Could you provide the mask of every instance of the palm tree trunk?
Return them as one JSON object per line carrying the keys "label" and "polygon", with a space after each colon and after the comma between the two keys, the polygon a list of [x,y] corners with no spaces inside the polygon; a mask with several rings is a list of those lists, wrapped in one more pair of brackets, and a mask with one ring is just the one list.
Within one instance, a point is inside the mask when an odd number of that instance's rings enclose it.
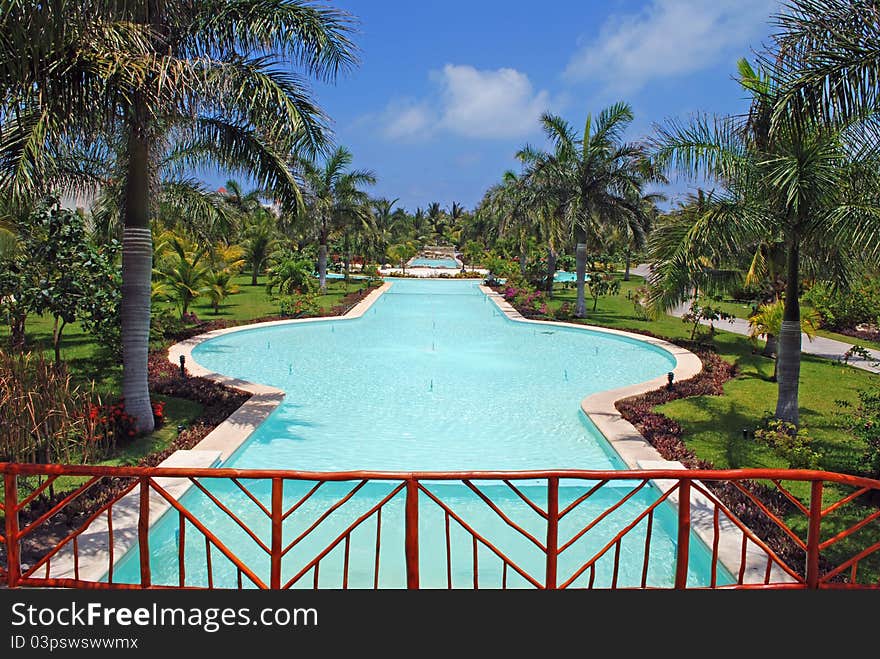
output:
{"label": "palm tree trunk", "polygon": [[128,168],[122,213],[124,222],[122,260],[122,285],[121,318],[123,362],[123,395],[126,411],[136,419],[135,425],[137,432],[151,432],[154,427],[148,384],[148,351],[151,310],[150,301],[152,266],[152,243],[149,223],[150,147],[142,119],[143,111],[136,106],[129,128],[128,153]]}
{"label": "palm tree trunk", "polygon": [[326,279],[327,257],[328,251],[326,243],[323,240],[319,248],[318,263],[319,280],[320,288],[322,292],[326,289]]}
{"label": "palm tree trunk", "polygon": [[547,267],[547,279],[546,290],[549,297],[553,298],[553,288],[555,276],[557,255],[554,249],[552,247],[548,248]]}
{"label": "palm tree trunk", "polygon": [[628,248],[625,252],[625,271],[623,281],[630,281],[631,254]]}
{"label": "palm tree trunk", "polygon": [[773,357],[777,350],[777,337],[772,334],[767,334],[765,346],[761,354],[762,356],[769,357]]}
{"label": "palm tree trunk", "polygon": [[801,329],[799,299],[799,246],[796,240],[792,240],[789,245],[787,259],[787,276],[783,315],[778,342],[777,366],[778,388],[778,397],[775,418],[797,425],[799,421],[799,377],[801,357]]}
{"label": "palm tree trunk", "polygon": [[579,242],[576,248],[576,274],[577,296],[575,316],[581,318],[586,317],[585,298],[585,284],[587,251],[587,247],[585,243]]}
{"label": "palm tree trunk", "polygon": [[526,277],[527,255],[525,249],[520,250],[519,262],[520,272],[522,277]]}
{"label": "palm tree trunk", "polygon": [[258,269],[256,264],[255,263],[252,272],[252,276],[251,285],[253,286],[257,286],[258,282],[257,280],[258,276]]}

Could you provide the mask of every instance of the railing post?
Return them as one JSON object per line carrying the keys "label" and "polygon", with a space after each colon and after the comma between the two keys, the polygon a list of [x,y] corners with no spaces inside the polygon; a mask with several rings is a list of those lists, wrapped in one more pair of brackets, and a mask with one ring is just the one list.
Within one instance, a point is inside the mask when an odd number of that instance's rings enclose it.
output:
{"label": "railing post", "polygon": [[272,478],[271,503],[271,558],[270,589],[277,590],[281,589],[282,528],[283,482],[282,478]]}
{"label": "railing post", "polygon": [[546,546],[546,568],[545,589],[557,589],[558,535],[558,529],[559,501],[558,497],[559,489],[559,477],[548,477],[547,531]]}
{"label": "railing post", "polygon": [[150,510],[150,477],[140,476],[138,535],[139,554],[140,564],[141,587],[148,589],[151,585],[150,555],[149,544]]}
{"label": "railing post", "polygon": [[817,589],[819,584],[819,547],[821,540],[821,528],[823,488],[823,483],[820,479],[811,483],[810,514],[808,532],[805,573],[807,588],[812,589]]}
{"label": "railing post", "polygon": [[419,589],[419,538],[418,519],[419,515],[418,506],[418,482],[411,478],[406,483],[405,520],[405,554],[407,574],[407,589]]}
{"label": "railing post", "polygon": [[17,474],[6,472],[4,476],[5,497],[4,495],[5,521],[4,535],[6,539],[7,559],[7,588],[17,588],[21,574],[18,516]]}
{"label": "railing post", "polygon": [[687,589],[689,554],[690,526],[690,500],[691,480],[681,477],[679,484],[678,519],[677,554],[677,559],[675,579],[675,589]]}

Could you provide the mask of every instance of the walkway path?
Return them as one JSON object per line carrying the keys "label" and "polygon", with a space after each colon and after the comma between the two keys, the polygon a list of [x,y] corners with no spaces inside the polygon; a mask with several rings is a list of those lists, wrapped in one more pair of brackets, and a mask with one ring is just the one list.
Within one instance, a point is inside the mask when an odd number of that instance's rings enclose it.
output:
{"label": "walkway path", "polygon": [[[802,352],[816,356],[837,361],[842,361],[846,352],[852,348],[852,344],[817,336],[812,341],[804,334],[802,338]],[[867,349],[873,359],[867,360],[859,356],[851,357],[848,362],[851,366],[875,373],[880,373],[880,350]],[[715,328],[746,336],[750,333],[748,321],[737,318],[732,322],[718,321]],[[631,269],[631,273],[639,276],[646,277],[650,274],[650,266],[646,264],[641,264]],[[680,317],[688,311],[688,305],[684,304],[668,312],[673,316]],[[708,325],[707,320],[702,323]]]}

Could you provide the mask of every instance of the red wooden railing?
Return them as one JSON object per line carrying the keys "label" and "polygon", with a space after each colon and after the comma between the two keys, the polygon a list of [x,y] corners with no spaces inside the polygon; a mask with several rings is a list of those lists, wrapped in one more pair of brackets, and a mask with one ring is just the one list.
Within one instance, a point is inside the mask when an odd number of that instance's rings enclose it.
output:
{"label": "red wooden railing", "polygon": [[[652,587],[648,577],[658,510],[670,505],[677,519],[672,588],[687,589],[694,531],[698,532],[711,555],[709,587],[799,589],[838,588],[880,588],[880,481],[840,474],[802,470],[453,472],[367,472],[325,473],[261,470],[113,467],[0,463],[4,478],[2,546],[5,550],[0,575],[8,587],[140,588],[187,587],[187,528],[203,537],[205,582],[196,587],[216,588],[214,552],[234,567],[236,587],[284,589],[309,582],[318,588],[321,564],[334,552],[342,557],[339,588],[349,588],[354,534],[375,520],[374,544],[368,548],[373,588],[379,587],[383,510],[403,496],[405,586],[418,589],[426,579],[420,567],[419,513],[442,515],[445,564],[445,587],[453,588],[453,528],[472,544],[472,588],[485,587],[479,554],[501,562],[500,587],[507,588],[512,577],[534,588]],[[462,483],[502,524],[542,555],[542,575],[515,561],[504,548],[504,538],[485,536],[438,491],[438,483]],[[267,569],[251,566],[252,554],[243,557],[170,492],[169,477],[193,486],[254,543]],[[151,526],[157,501],[178,517],[177,583],[154,583],[150,560]],[[376,502],[346,518],[344,528],[310,558],[301,556],[307,543],[330,517],[341,513],[366,485],[385,484]],[[779,552],[751,529],[715,494],[715,486],[726,483],[739,494],[738,511],[746,506],[782,535],[792,551]],[[93,487],[109,479],[117,484],[112,494],[86,507],[62,537],[47,542],[46,523],[60,513],[71,512]],[[225,478],[251,503],[258,518],[268,522],[268,533],[259,531],[208,487]],[[542,531],[536,533],[515,520],[483,489],[502,485],[539,520]],[[139,578],[133,583],[118,583],[114,577],[122,536],[139,548]],[[632,553],[634,538],[643,535],[640,581],[620,585],[621,551]],[[785,520],[747,484],[759,479],[790,504]],[[50,486],[63,476],[80,478],[83,482],[60,500],[38,508]],[[315,513],[315,493],[330,483],[353,484],[344,495]],[[309,490],[294,503],[285,502],[285,485],[294,482]],[[80,548],[96,536],[105,537],[99,554]],[[285,571],[284,561],[296,548],[303,565]],[[604,529],[599,549],[585,542],[601,523]],[[597,584],[597,566],[611,563],[603,584]],[[718,583],[723,564],[734,578],[734,584]],[[598,491],[620,492],[596,504]],[[94,574],[96,555],[103,565],[104,579]],[[309,502],[316,519],[302,519]],[[290,527],[295,520],[307,528],[298,533]],[[570,501],[561,501],[561,482]],[[540,497],[527,495],[539,484]],[[791,491],[800,482],[801,499]],[[264,488],[267,495],[262,498],[253,492]],[[91,563],[91,575],[82,574]],[[29,558],[23,563],[22,547]]]}

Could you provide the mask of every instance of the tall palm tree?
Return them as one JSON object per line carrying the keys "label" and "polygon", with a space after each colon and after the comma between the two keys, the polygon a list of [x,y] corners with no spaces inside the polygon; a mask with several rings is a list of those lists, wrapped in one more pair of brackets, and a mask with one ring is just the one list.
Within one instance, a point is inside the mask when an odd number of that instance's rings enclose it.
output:
{"label": "tall palm tree", "polygon": [[198,167],[210,161],[229,169],[248,172],[259,185],[292,206],[299,198],[298,186],[287,166],[286,153],[305,150],[315,151],[327,144],[322,114],[299,79],[280,64],[292,62],[308,75],[328,79],[354,64],[349,15],[325,6],[297,0],[261,0],[170,2],[162,0],[86,0],[80,3],[28,0],[2,0],[0,30],[0,83],[3,87],[4,138],[0,147],[6,183],[14,190],[40,188],[56,170],[41,166],[75,137],[89,136],[89,143],[121,136],[118,146],[125,172],[122,181],[123,252],[122,321],[123,349],[123,394],[128,412],[137,418],[137,430],[150,431],[153,426],[147,379],[152,244],[150,222],[154,208],[155,159],[167,144],[173,146],[183,167]]}
{"label": "tall palm tree", "polygon": [[360,187],[375,184],[376,178],[372,172],[365,170],[349,170],[354,157],[346,148],[339,146],[320,165],[312,161],[302,161],[301,168],[305,187],[307,220],[312,223],[319,247],[318,263],[319,283],[322,291],[326,289],[326,272],[329,240],[337,232],[343,230],[354,221],[365,222],[369,211],[369,197]]}
{"label": "tall palm tree", "polygon": [[430,223],[433,233],[438,241],[441,239],[447,223],[447,218],[439,202],[433,202],[428,205],[426,212],[426,220]]}
{"label": "tall palm tree", "polygon": [[[848,147],[846,131],[822,124],[807,116],[790,113],[772,131],[770,118],[777,108],[782,89],[774,78],[754,71],[744,59],[739,65],[741,85],[753,96],[749,117],[699,117],[687,124],[671,122],[660,128],[652,143],[657,161],[667,168],[716,180],[725,189],[696,217],[675,251],[681,262],[697,264],[706,252],[705,247],[734,254],[761,241],[772,240],[785,246],[785,288],[783,314],[778,337],[778,395],[775,417],[797,425],[799,421],[798,401],[801,348],[800,276],[806,255],[821,266],[812,275],[844,284],[859,261],[877,253],[878,246],[871,233],[864,230],[880,220],[880,202],[875,163],[862,161],[862,152]],[[683,301],[691,291],[663,281],[663,268],[656,271],[653,283],[665,291],[665,304]]]}
{"label": "tall palm tree", "polygon": [[[875,0],[789,0],[775,19],[779,31],[774,37],[777,48],[764,57],[764,63],[784,84],[774,114],[774,123],[785,122],[786,113],[793,108],[797,114],[805,114],[825,122],[846,121],[862,117],[876,123],[876,111],[880,105],[880,4]],[[871,140],[876,144],[876,131]]]}
{"label": "tall palm tree", "polygon": [[372,200],[373,229],[370,241],[372,248],[372,255],[375,261],[379,262],[383,261],[387,248],[392,242],[394,237],[401,228],[406,218],[405,213],[400,213],[401,209],[394,209],[399,199],[390,200],[386,198]]}
{"label": "tall palm tree", "polygon": [[495,218],[499,235],[513,235],[519,252],[518,256],[521,276],[525,277],[530,240],[535,234],[537,227],[530,209],[531,198],[526,179],[509,169],[504,174],[500,183],[488,190],[477,211],[478,216],[485,214]]}
{"label": "tall palm tree", "polygon": [[603,242],[602,236],[612,227],[617,227],[628,235],[632,244],[640,248],[644,243],[645,231],[649,218],[642,200],[642,187],[653,175],[643,145],[623,142],[623,134],[634,119],[629,104],[617,103],[601,111],[595,119],[588,115],[583,132],[579,134],[561,117],[549,114],[542,115],[541,122],[545,133],[553,145],[553,152],[545,152],[526,147],[518,155],[528,168],[528,175],[542,191],[542,198],[553,200],[561,219],[574,231],[577,239],[577,293],[576,316],[585,316],[585,281],[587,252],[591,242],[594,249]]}

